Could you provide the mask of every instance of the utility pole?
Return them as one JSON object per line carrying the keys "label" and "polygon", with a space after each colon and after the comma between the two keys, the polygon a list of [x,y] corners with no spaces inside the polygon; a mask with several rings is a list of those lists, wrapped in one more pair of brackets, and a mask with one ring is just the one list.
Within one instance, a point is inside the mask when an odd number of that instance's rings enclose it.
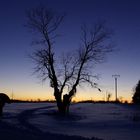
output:
{"label": "utility pole", "polygon": [[113,78],[114,76],[115,82],[115,92],[116,102],[118,100],[117,95],[117,78],[121,76],[119,75],[112,75]]}

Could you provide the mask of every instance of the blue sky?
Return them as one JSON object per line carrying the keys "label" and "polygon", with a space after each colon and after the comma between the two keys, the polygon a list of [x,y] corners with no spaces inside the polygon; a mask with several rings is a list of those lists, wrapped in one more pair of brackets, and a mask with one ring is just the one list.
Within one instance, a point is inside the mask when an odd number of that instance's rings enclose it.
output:
{"label": "blue sky", "polygon": [[127,99],[131,99],[132,94],[132,90],[135,85],[140,78],[140,67],[139,63],[140,57],[139,53],[140,51],[140,20],[139,16],[140,10],[140,2],[136,0],[91,0],[58,0],[12,0],[0,0],[0,19],[1,17],[0,26],[0,68],[1,66],[0,75],[0,86],[1,92],[6,92],[10,97],[13,89],[13,91],[15,98],[26,98],[30,99],[39,98],[44,99],[53,98],[52,93],[53,91],[48,86],[47,82],[43,84],[37,79],[35,75],[32,75],[34,65],[28,56],[37,46],[32,46],[31,43],[35,36],[32,35],[24,25],[26,24],[26,20],[25,11],[33,7],[35,7],[41,4],[46,6],[60,13],[64,12],[67,16],[58,31],[61,35],[61,37],[57,39],[55,46],[55,50],[57,54],[60,54],[62,50],[72,50],[79,47],[80,41],[80,26],[84,23],[91,25],[95,22],[99,20],[105,20],[109,28],[114,29],[113,41],[118,51],[114,52],[107,57],[106,63],[97,65],[93,72],[96,74],[100,74],[100,78],[98,82],[103,91],[104,92],[100,93],[95,89],[83,87],[78,91],[76,98],[94,99],[98,97],[98,99],[103,99],[106,91],[112,92],[112,100],[114,97],[114,80],[112,77],[113,74],[119,74],[121,78],[118,78],[118,94],[123,97]]}

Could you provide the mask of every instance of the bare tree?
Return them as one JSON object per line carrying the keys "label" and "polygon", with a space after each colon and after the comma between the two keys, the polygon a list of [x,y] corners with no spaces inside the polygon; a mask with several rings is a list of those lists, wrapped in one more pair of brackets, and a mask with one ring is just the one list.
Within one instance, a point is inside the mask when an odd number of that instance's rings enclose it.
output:
{"label": "bare tree", "polygon": [[113,94],[109,93],[107,95],[107,102],[109,102],[112,95]]}
{"label": "bare tree", "polygon": [[[32,9],[28,12],[27,16],[28,20],[27,25],[28,28],[32,29],[33,32],[38,33],[38,39],[35,43],[45,47],[36,51],[32,54],[32,58],[34,59],[36,63],[35,72],[38,72],[43,80],[50,79],[50,85],[54,90],[54,94],[59,112],[64,114],[68,111],[71,100],[77,91],[77,86],[83,83],[87,83],[101,91],[97,86],[97,85],[94,81],[96,77],[92,73],[92,69],[94,65],[103,61],[107,53],[112,51],[112,47],[109,42],[110,36],[111,38],[111,33],[106,29],[104,23],[98,23],[94,25],[93,30],[89,29],[85,26],[82,26],[81,31],[81,46],[76,50],[72,53],[64,54],[61,60],[57,61],[55,57],[56,55],[54,49],[53,50],[54,44],[54,40],[57,35],[56,31],[64,19],[64,15],[59,16],[51,11],[45,8],[35,8],[37,9]],[[63,94],[65,88],[67,90],[67,94]]]}

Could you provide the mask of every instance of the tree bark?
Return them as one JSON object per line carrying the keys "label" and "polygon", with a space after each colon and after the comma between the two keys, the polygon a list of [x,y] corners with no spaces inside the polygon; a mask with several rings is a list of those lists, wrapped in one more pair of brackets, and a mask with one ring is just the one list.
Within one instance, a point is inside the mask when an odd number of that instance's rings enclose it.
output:
{"label": "tree bark", "polygon": [[66,93],[63,97],[63,110],[65,114],[69,114],[69,108],[71,101],[71,99],[69,95],[67,94]]}
{"label": "tree bark", "polygon": [[55,98],[57,103],[58,112],[62,115],[65,115],[69,113],[69,107],[71,100],[69,95],[67,94],[63,95],[63,100],[60,93],[56,93],[58,94],[55,94]]}

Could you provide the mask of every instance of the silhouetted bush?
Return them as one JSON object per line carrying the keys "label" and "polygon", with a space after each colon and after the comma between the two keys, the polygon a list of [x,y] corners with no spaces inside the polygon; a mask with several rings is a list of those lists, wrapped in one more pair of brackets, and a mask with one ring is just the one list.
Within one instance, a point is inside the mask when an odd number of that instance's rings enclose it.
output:
{"label": "silhouetted bush", "polygon": [[139,80],[137,85],[136,86],[133,97],[132,98],[132,102],[138,104],[140,104],[140,80]]}
{"label": "silhouetted bush", "polygon": [[0,115],[1,117],[3,112],[3,108],[5,104],[6,103],[10,103],[10,99],[6,94],[2,93],[0,93]]}

